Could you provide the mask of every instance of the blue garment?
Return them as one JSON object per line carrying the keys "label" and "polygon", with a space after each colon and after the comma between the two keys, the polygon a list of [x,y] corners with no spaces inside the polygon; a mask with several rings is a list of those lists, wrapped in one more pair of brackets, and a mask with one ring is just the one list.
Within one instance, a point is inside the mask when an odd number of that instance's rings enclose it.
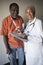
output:
{"label": "blue garment", "polygon": [[16,51],[18,55],[18,65],[23,65],[24,59],[24,49],[20,47],[16,48],[14,48],[10,47],[12,51],[11,52],[8,56],[8,57],[10,61],[10,65],[17,65],[16,58]]}

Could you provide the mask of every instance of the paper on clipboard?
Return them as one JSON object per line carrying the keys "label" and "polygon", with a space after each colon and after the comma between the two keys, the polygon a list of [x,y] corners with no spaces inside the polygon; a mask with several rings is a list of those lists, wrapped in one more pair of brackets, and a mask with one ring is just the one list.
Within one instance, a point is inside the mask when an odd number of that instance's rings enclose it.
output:
{"label": "paper on clipboard", "polygon": [[21,34],[13,32],[11,32],[11,35],[14,35],[12,36],[24,42],[27,42],[29,40],[21,38],[20,36]]}

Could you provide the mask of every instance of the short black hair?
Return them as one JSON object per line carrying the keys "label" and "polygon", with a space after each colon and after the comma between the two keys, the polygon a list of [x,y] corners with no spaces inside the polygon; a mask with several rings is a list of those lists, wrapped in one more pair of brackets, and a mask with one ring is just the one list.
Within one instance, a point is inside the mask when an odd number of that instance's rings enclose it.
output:
{"label": "short black hair", "polygon": [[11,3],[9,7],[10,11],[12,7],[12,6],[15,7],[15,10],[16,8],[19,14],[19,5],[16,3]]}

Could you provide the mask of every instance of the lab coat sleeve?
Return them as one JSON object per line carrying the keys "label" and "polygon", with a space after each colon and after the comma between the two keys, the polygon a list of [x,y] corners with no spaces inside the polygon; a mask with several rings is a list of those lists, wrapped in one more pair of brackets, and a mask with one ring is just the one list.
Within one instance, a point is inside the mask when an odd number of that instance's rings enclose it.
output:
{"label": "lab coat sleeve", "polygon": [[39,34],[43,39],[43,32],[42,25],[42,21],[40,20],[38,25],[39,27],[38,32],[39,30]]}
{"label": "lab coat sleeve", "polygon": [[24,32],[26,35],[27,37],[29,35],[29,31],[27,31],[27,27],[24,31]]}

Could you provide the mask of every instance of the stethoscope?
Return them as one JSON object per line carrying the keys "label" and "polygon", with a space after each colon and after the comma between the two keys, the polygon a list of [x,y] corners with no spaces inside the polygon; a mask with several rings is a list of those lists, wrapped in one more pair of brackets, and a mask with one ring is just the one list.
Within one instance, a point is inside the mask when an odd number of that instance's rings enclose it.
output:
{"label": "stethoscope", "polygon": [[32,27],[30,31],[28,32],[31,32],[35,25],[35,21],[34,23],[30,24],[31,27],[32,24]]}
{"label": "stethoscope", "polygon": [[[26,31],[27,31],[27,35],[29,35],[29,34],[33,29],[35,25],[35,22],[36,20],[35,20],[34,23],[30,24],[28,27],[32,26],[32,28],[29,31],[28,28],[27,29]],[[26,29],[26,28],[25,28]],[[28,31],[27,30],[28,30]]]}

